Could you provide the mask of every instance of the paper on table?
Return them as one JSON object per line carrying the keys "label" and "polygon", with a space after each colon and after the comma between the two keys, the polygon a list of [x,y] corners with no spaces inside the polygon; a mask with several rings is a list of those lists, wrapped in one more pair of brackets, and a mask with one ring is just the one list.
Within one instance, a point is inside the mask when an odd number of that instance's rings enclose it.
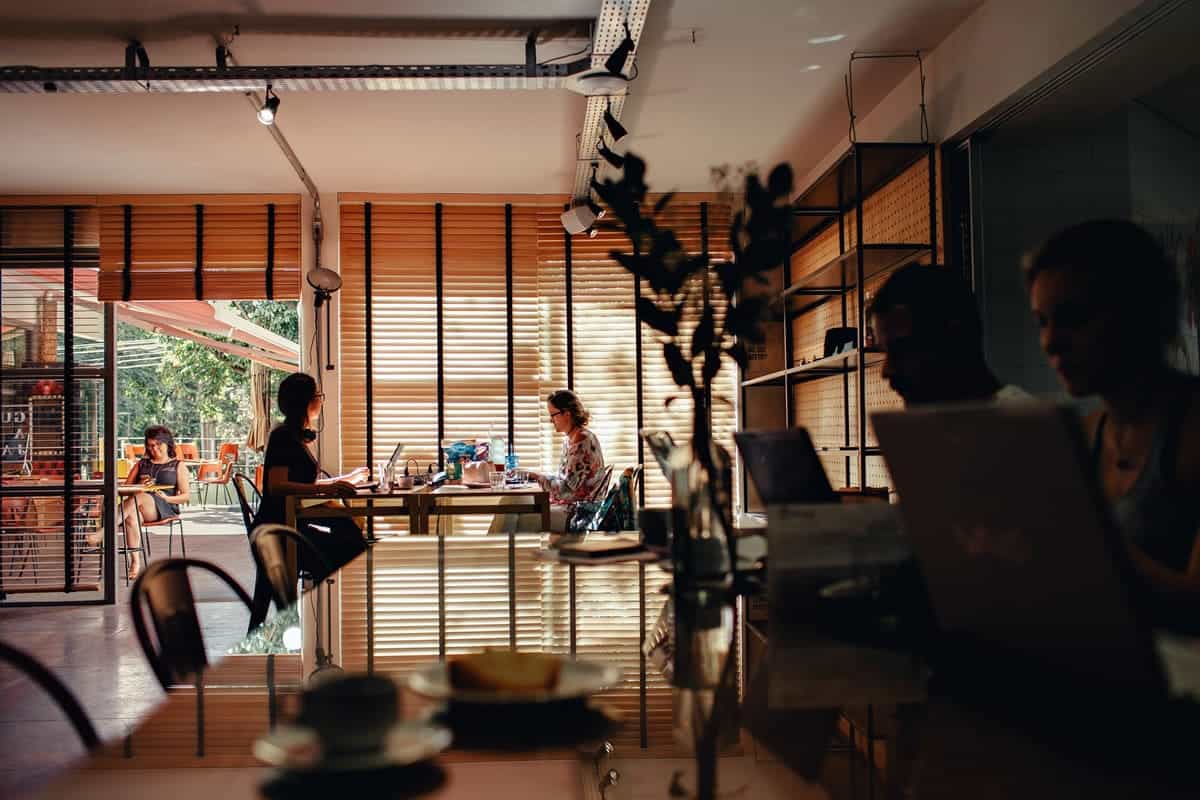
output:
{"label": "paper on table", "polygon": [[815,623],[817,589],[836,578],[874,573],[878,568],[902,562],[910,553],[894,506],[879,504],[780,505],[768,508],[768,601],[769,629],[767,705],[772,709],[828,708],[854,704],[918,702],[924,698],[925,670],[910,654],[856,645],[830,639],[817,630]]}

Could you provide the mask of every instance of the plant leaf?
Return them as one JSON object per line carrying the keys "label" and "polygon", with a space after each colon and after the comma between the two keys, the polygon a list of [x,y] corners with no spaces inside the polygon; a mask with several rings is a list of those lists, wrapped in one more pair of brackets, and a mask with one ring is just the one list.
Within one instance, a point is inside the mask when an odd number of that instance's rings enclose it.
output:
{"label": "plant leaf", "polygon": [[727,350],[728,353],[743,371],[748,370],[748,353],[743,343],[737,342]]}
{"label": "plant leaf", "polygon": [[664,211],[674,197],[675,193],[673,191],[665,194],[654,204],[654,214],[656,215]]}
{"label": "plant leaf", "polygon": [[692,334],[691,353],[693,358],[709,350],[712,346],[715,334],[715,318],[712,306],[706,303],[701,319]]}
{"label": "plant leaf", "polygon": [[696,385],[691,363],[685,357],[681,349],[674,342],[666,342],[664,346],[664,355],[673,378],[678,386],[685,388],[692,388]]}
{"label": "plant leaf", "polygon": [[705,354],[705,358],[702,370],[702,380],[704,385],[709,386],[722,367],[721,350],[717,348],[709,348]]}
{"label": "plant leaf", "polygon": [[670,337],[678,336],[678,328],[679,312],[674,306],[669,310],[662,308],[650,298],[643,296],[637,296],[636,302],[637,313],[640,319],[654,329]]}

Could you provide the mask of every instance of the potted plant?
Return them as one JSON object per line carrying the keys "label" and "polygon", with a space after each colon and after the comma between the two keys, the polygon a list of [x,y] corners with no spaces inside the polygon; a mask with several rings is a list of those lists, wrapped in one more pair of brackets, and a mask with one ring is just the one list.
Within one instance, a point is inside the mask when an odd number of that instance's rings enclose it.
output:
{"label": "potted plant", "polygon": [[714,579],[737,565],[731,514],[731,461],[729,453],[712,438],[711,411],[713,403],[731,400],[712,396],[713,382],[729,360],[747,368],[747,342],[763,343],[762,320],[770,300],[763,292],[745,291],[746,287],[767,286],[766,272],[779,266],[790,253],[792,172],[786,163],[773,168],[764,185],[753,171],[745,176],[743,190],[733,196],[728,241],[729,260],[687,252],[674,232],[662,223],[675,195],[667,193],[648,206],[645,161],[628,154],[619,180],[593,181],[593,187],[614,216],[600,224],[624,232],[632,251],[613,250],[609,255],[646,284],[651,294],[637,297],[637,316],[659,334],[664,359],[677,386],[692,402],[691,464],[685,479],[673,480],[676,539],[684,566],[693,577]]}

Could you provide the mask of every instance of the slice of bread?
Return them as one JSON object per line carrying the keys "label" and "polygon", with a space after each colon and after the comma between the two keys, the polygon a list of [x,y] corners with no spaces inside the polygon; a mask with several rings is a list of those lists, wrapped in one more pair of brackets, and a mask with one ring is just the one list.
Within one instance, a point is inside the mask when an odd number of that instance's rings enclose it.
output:
{"label": "slice of bread", "polygon": [[498,691],[528,692],[552,689],[557,685],[562,665],[561,658],[548,654],[497,649],[475,654],[451,657],[448,662],[450,682],[453,687],[459,689],[480,689]]}

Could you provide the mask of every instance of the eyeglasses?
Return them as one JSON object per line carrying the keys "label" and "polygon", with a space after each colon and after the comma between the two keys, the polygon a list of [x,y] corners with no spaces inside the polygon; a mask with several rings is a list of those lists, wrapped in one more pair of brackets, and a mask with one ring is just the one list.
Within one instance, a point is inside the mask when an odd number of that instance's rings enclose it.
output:
{"label": "eyeglasses", "polygon": [[549,415],[552,420],[558,416],[558,415],[566,413],[566,411],[564,410],[560,410],[555,412],[554,412]]}
{"label": "eyeglasses", "polygon": [[314,395],[314,399],[320,400],[324,400],[325,399],[325,395],[323,392],[319,392]]}

